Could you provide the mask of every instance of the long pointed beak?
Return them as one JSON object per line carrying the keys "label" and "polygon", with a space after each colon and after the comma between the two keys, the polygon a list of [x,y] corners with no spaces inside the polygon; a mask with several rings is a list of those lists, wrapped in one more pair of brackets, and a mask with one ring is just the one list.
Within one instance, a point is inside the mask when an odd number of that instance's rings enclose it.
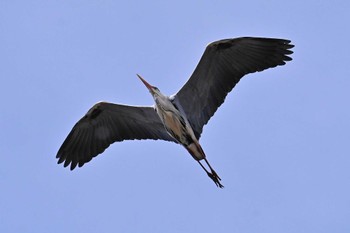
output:
{"label": "long pointed beak", "polygon": [[138,74],[137,75],[138,77],[144,84],[149,90],[150,91],[154,90],[153,89],[153,86],[151,85],[146,81]]}

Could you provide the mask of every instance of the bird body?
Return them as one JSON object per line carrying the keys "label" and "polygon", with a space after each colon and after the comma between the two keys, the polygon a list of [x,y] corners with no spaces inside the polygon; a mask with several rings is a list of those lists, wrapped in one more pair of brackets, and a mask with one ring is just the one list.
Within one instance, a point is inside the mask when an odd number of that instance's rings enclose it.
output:
{"label": "bird body", "polygon": [[[174,105],[168,100],[167,102],[168,106],[164,107],[165,106],[162,106],[157,102],[155,107],[156,111],[168,133],[181,144],[185,146],[186,146],[192,143],[195,138],[193,131],[186,117],[178,111]],[[200,159],[202,158],[197,158]]]}
{"label": "bird body", "polygon": [[[195,136],[192,128],[188,121],[186,116],[184,112],[179,110],[180,106],[173,103],[170,98],[161,94],[159,91],[154,94],[155,105],[155,109],[165,128],[169,134],[171,136],[179,143],[185,147],[189,146],[194,147],[192,145],[197,139]],[[205,155],[192,149],[194,158],[198,160],[204,159]],[[144,83],[146,81],[139,76],[139,77]]]}
{"label": "bird body", "polygon": [[[192,75],[183,87],[175,94],[170,97],[162,94],[157,87],[151,85],[138,75],[153,97],[155,103],[154,107],[124,105],[102,102],[95,104],[74,126],[57,153],[58,163],[64,162],[65,167],[69,165],[72,171],[77,165],[80,167],[102,152],[112,143],[125,140],[142,139],[159,139],[177,143],[183,146],[201,166],[218,187],[222,188],[221,180],[209,163],[199,141],[204,126],[214,114],[218,108],[224,101],[226,96],[245,75],[282,65],[293,59],[288,56],[293,53],[290,49],[294,47],[289,40],[269,38],[243,37],[241,38],[220,40],[209,44]],[[202,159],[206,162],[206,167],[201,163]]]}
{"label": "bird body", "polygon": [[[152,86],[139,75],[137,75],[149,90],[154,99],[155,103],[155,109],[165,128],[169,135],[175,139],[178,143],[185,147],[192,156],[198,162],[208,175],[214,182],[217,186],[222,188],[223,186],[220,182],[221,179],[213,169],[206,158],[205,154],[195,135],[191,126],[179,102],[178,101],[176,105],[170,98],[162,94],[157,87]],[[204,159],[210,170],[210,173],[200,161]]]}

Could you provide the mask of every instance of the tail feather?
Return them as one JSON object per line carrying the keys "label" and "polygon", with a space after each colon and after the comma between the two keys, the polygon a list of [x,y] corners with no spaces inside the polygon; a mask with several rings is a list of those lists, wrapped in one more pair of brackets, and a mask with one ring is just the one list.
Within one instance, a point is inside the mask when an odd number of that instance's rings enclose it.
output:
{"label": "tail feather", "polygon": [[194,159],[198,161],[206,158],[205,154],[203,150],[198,141],[195,141],[185,147],[192,156]]}

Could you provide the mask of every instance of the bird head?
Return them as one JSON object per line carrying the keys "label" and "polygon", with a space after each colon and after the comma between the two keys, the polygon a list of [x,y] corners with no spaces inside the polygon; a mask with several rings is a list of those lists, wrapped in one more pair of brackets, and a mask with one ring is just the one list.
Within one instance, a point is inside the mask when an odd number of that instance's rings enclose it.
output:
{"label": "bird head", "polygon": [[151,85],[146,81],[139,75],[137,74],[138,77],[144,84],[150,92],[153,97],[155,97],[161,95],[160,90],[156,87]]}

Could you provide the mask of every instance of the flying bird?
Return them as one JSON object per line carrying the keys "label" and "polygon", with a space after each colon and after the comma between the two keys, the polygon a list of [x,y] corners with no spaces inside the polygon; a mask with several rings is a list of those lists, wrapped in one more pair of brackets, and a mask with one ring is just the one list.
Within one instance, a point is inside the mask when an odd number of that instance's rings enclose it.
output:
{"label": "flying bird", "polygon": [[113,143],[125,140],[144,139],[164,140],[182,145],[199,164],[218,187],[222,188],[221,179],[209,163],[199,141],[204,126],[214,114],[224,101],[226,96],[240,80],[244,75],[283,65],[292,60],[289,55],[294,53],[290,50],[294,47],[290,40],[270,38],[246,37],[232,39],[224,39],[210,43],[206,48],[198,64],[190,78],[176,94],[169,96],[162,94],[158,88],[151,85],[139,75],[137,75],[149,91],[155,102],[155,106],[134,106],[102,102],[96,103],[74,126],[57,153],[58,163],[64,163],[64,167],[70,166],[71,171],[77,166],[81,167],[94,157],[100,154]]}

